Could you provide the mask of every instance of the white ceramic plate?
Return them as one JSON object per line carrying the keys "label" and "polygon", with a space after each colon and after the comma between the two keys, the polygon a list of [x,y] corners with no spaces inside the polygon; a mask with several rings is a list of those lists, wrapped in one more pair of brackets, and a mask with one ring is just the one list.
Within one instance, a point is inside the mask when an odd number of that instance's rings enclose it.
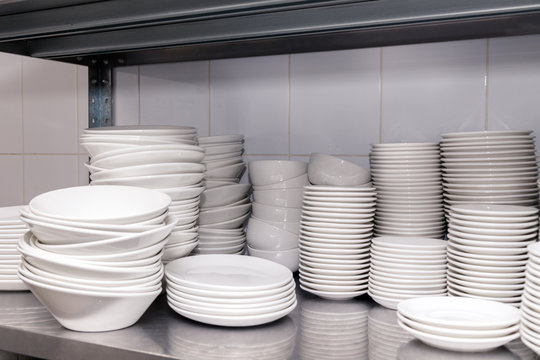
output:
{"label": "white ceramic plate", "polygon": [[361,290],[353,292],[341,291],[327,291],[319,290],[311,288],[308,284],[304,284],[300,283],[300,288],[305,291],[309,292],[320,297],[324,299],[333,300],[345,300],[352,299],[361,295],[365,294],[367,291],[367,286],[365,290]]}

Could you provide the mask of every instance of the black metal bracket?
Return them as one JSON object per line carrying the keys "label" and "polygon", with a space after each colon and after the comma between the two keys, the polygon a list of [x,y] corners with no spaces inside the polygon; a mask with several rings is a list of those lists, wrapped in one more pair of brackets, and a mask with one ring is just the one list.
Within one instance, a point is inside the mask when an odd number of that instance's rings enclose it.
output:
{"label": "black metal bracket", "polygon": [[105,57],[96,57],[89,60],[88,64],[89,107],[89,127],[101,127],[114,125],[112,107],[112,100],[113,66],[118,64],[113,64],[111,60]]}

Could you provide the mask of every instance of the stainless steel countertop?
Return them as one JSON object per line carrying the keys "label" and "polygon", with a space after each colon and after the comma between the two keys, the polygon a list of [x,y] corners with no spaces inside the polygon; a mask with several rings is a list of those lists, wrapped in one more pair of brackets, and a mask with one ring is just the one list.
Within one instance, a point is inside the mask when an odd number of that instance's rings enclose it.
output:
{"label": "stainless steel countertop", "polygon": [[0,349],[26,355],[49,359],[131,359],[305,359],[398,359],[402,360],[471,359],[535,359],[535,355],[517,340],[509,346],[484,353],[460,353],[434,349],[413,339],[395,324],[395,312],[377,305],[366,296],[349,301],[326,301],[298,289],[298,307],[288,316],[272,323],[256,327],[242,328],[226,328],[201,324],[184,318],[168,308],[165,297],[161,295],[135,325],[122,330],[98,333],[81,333],[63,329],[30,292],[5,292],[0,295]]}

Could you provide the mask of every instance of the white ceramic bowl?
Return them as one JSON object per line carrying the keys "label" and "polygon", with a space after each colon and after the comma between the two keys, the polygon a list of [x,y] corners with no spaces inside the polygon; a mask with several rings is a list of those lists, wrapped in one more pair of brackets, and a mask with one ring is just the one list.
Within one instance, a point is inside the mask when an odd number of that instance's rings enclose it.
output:
{"label": "white ceramic bowl", "polygon": [[262,221],[270,225],[283,229],[292,233],[299,234],[300,230],[300,222],[292,222],[274,221],[264,220],[252,215],[252,218]]}
{"label": "white ceramic bowl", "polygon": [[261,204],[257,202],[252,202],[252,212],[253,216],[265,221],[292,222],[299,222],[301,218],[302,210],[299,206],[298,208],[273,206]]}
{"label": "white ceramic bowl", "polygon": [[[180,162],[195,163],[200,163],[204,157],[204,153],[196,150],[143,150],[141,149],[137,152],[126,153],[105,157],[98,160],[92,157],[91,165],[99,168],[110,169],[154,163]],[[111,152],[105,153],[110,154]]]}
{"label": "white ceramic bowl", "polygon": [[246,231],[246,236],[248,245],[255,249],[266,250],[290,250],[298,247],[299,238],[297,234],[289,232],[255,218],[249,218],[248,225]]}
{"label": "white ceramic bowl", "polygon": [[280,250],[274,251],[259,250],[248,246],[248,255],[266,259],[283,265],[293,272],[297,271],[299,266],[299,249],[297,248],[286,250],[278,251]]}
{"label": "white ceramic bowl", "polygon": [[241,142],[245,139],[243,134],[228,134],[226,135],[220,135],[201,137],[198,138],[200,144],[203,145],[207,145],[223,143],[236,142]]}
{"label": "white ceramic bowl", "polygon": [[241,216],[249,212],[251,208],[251,204],[242,204],[240,205],[214,208],[209,210],[204,210],[200,212],[199,217],[199,225],[207,225],[227,221]]}
{"label": "white ceramic bowl", "polygon": [[44,284],[19,275],[23,281],[38,299],[51,313],[61,325],[71,330],[88,332],[109,331],[124,328],[132,325],[137,321],[157,297],[161,293],[161,289],[151,292],[122,293],[106,291],[98,292],[78,290]]}
{"label": "white ceramic bowl", "polygon": [[230,158],[212,161],[203,161],[203,164],[206,165],[206,169],[209,170],[223,167],[231,165],[243,163],[243,158],[242,156],[238,156],[236,157]]}
{"label": "white ceramic bowl", "polygon": [[313,153],[310,157],[308,168],[308,175],[310,183],[317,185],[355,186],[364,184],[370,181],[370,175],[368,171],[357,165],[348,161],[327,154]]}
{"label": "white ceramic bowl", "polygon": [[249,172],[249,177],[252,184],[256,186],[264,186],[277,183],[301,176],[303,174],[307,173],[307,163],[299,161],[283,160],[260,160],[249,162],[248,166]]}
{"label": "white ceramic bowl", "polygon": [[194,185],[199,183],[204,179],[205,175],[204,173],[183,173],[179,174],[171,174],[151,175],[104,179],[100,180],[92,180],[91,185],[114,185],[137,186],[149,189],[156,189],[172,187],[177,187]]}
{"label": "white ceramic bowl", "polygon": [[201,194],[201,201],[200,205],[201,209],[229,205],[246,197],[251,187],[250,184],[235,184],[233,185],[228,185],[215,188],[209,189],[205,191]]}
{"label": "white ceramic bowl", "polygon": [[287,207],[298,208],[302,206],[303,194],[303,188],[289,188],[285,189],[259,190],[253,190],[253,198],[255,202],[265,205],[277,207]]}
{"label": "white ceramic bowl", "polygon": [[104,185],[102,186],[85,186],[66,188],[47,192],[37,196],[30,201],[29,207],[32,212],[40,216],[69,221],[94,222],[101,222],[109,224],[126,224],[148,220],[165,212],[172,201],[169,196],[158,191],[135,187]]}
{"label": "white ceramic bowl", "polygon": [[206,174],[206,178],[238,178],[242,175],[245,170],[246,166],[242,163],[237,163],[239,164],[234,164],[216,168],[211,169],[207,169]]}
{"label": "white ceramic bowl", "polygon": [[274,189],[297,188],[302,188],[305,186],[310,185],[307,173],[302,174],[302,175],[269,185],[259,186],[254,185],[252,190],[270,190]]}

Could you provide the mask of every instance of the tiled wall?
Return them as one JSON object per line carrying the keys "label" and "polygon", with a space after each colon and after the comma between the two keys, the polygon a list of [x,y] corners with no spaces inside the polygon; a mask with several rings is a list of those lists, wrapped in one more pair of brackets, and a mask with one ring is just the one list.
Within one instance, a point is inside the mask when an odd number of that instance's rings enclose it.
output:
{"label": "tiled wall", "polygon": [[242,133],[246,135],[246,153],[249,159],[272,158],[308,159],[310,152],[325,152],[344,156],[367,167],[370,144],[380,142],[437,142],[441,132],[495,129],[531,129],[540,135],[540,35],[526,36],[314,53],[138,66],[116,69],[115,112],[117,124],[183,124],[196,126],[201,136],[229,133]]}
{"label": "tiled wall", "polygon": [[88,125],[87,67],[7,54],[0,52],[0,207],[26,203],[37,194],[54,189],[88,183],[88,176],[82,164],[87,160],[84,150],[80,149],[78,143],[79,132]]}

